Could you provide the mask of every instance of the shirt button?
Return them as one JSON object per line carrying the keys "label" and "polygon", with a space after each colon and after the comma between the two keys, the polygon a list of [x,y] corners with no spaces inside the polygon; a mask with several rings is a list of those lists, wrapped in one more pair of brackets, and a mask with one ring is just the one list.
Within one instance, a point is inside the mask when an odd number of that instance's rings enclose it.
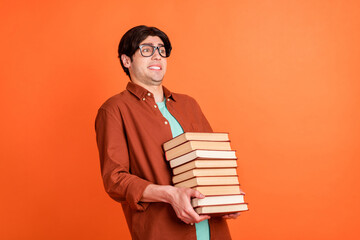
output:
{"label": "shirt button", "polygon": [[151,96],[151,93],[147,93],[148,96]]}
{"label": "shirt button", "polygon": [[170,101],[169,97],[167,100],[168,101]]}
{"label": "shirt button", "polygon": [[157,105],[154,105],[154,108],[157,108]]}
{"label": "shirt button", "polygon": [[166,126],[168,123],[167,121],[164,122]]}
{"label": "shirt button", "polygon": [[141,99],[144,101],[147,99],[143,98]]}

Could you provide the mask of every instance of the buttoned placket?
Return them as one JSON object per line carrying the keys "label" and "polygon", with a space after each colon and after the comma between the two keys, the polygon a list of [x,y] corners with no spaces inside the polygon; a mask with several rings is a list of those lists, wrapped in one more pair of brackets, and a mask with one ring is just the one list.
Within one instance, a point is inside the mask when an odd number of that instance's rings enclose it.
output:
{"label": "buttoned placket", "polygon": [[[168,126],[169,130],[171,130],[168,120],[164,117],[160,111],[160,109],[158,109],[158,107],[153,96],[154,95],[149,92],[148,92],[145,97],[142,98],[142,101],[147,102],[150,102],[147,104],[153,105],[153,109],[154,109],[156,114],[162,117],[164,124],[164,125]],[[165,100],[169,102],[170,100],[169,98],[165,98],[167,99]],[[148,97],[148,101],[147,100]]]}

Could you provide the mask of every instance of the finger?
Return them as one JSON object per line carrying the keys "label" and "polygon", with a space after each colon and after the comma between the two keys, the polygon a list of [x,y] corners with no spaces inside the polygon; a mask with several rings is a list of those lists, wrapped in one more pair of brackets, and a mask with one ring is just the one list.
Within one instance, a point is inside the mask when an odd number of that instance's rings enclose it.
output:
{"label": "finger", "polygon": [[195,223],[197,223],[201,222],[205,220],[207,220],[211,218],[209,215],[197,215],[197,216],[194,220]]}
{"label": "finger", "polygon": [[234,219],[235,219],[240,215],[235,214],[231,214],[230,213],[229,218]]}
{"label": "finger", "polygon": [[198,223],[203,221],[206,220],[210,219],[211,217],[208,215],[200,215],[198,219],[197,220],[193,220],[189,219],[187,221],[183,221],[186,222],[188,224],[193,225],[194,223]]}
{"label": "finger", "polygon": [[199,198],[201,199],[205,197],[202,193],[196,190],[192,189],[190,193],[191,198],[192,197]]}
{"label": "finger", "polygon": [[236,217],[240,216],[242,214],[239,212],[235,213],[234,212],[233,216]]}
{"label": "finger", "polygon": [[179,218],[183,221],[188,224],[196,222],[196,220],[194,220],[200,216],[195,212],[193,208],[190,204],[191,203],[185,203],[186,207],[184,205],[184,208],[177,214]]}
{"label": "finger", "polygon": [[197,214],[191,205],[190,206],[180,213],[178,217],[183,221],[188,224],[191,223],[197,223],[207,219],[210,219],[210,216],[208,215],[201,215]]}
{"label": "finger", "polygon": [[242,213],[238,212],[237,213],[229,214],[223,216],[223,218],[228,219],[235,219]]}
{"label": "finger", "polygon": [[187,214],[186,221],[190,222],[191,223],[197,223],[210,218],[210,216],[206,215],[201,215],[197,214],[193,208],[189,208],[191,209],[186,209],[188,210],[184,212]]}
{"label": "finger", "polygon": [[200,221],[199,222],[212,218],[208,215],[200,215],[199,218],[200,216]]}

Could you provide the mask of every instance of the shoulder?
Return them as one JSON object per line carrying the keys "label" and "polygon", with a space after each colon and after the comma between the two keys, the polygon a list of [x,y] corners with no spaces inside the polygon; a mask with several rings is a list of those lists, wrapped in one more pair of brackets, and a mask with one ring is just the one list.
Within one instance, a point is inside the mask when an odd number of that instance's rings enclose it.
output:
{"label": "shoulder", "polygon": [[130,96],[129,97],[129,92],[126,90],[123,91],[109,98],[100,106],[99,111],[103,111],[112,112],[116,111],[116,112],[124,106],[128,100]]}

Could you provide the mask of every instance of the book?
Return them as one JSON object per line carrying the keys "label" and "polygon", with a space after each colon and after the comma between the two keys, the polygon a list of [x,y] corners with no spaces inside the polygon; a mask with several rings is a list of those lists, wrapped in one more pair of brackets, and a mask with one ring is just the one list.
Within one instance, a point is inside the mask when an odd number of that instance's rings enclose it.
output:
{"label": "book", "polygon": [[179,157],[170,160],[170,168],[174,168],[188,162],[192,160],[198,159],[198,160],[202,159],[206,159],[208,160],[212,159],[216,160],[221,159],[237,159],[236,156],[235,151],[229,151],[209,150],[195,150]]}
{"label": "book", "polygon": [[197,186],[220,185],[238,185],[239,183],[237,176],[233,177],[197,177],[178,183],[173,186],[178,187],[189,187],[189,188]]}
{"label": "book", "polygon": [[179,166],[175,168],[173,168],[173,174],[176,175],[189,170],[197,168],[197,169],[204,168],[236,168],[237,166],[237,161],[235,160],[225,160],[219,159],[213,160],[209,160],[203,159],[205,160],[195,160]]}
{"label": "book", "polygon": [[173,173],[172,182],[175,187],[185,187],[194,189],[206,196],[202,199],[195,198],[191,200],[191,204],[198,214],[208,214],[214,216],[249,210],[244,198],[244,194],[240,189],[239,181],[236,170],[237,166],[237,160],[236,151],[232,150],[228,133],[216,133],[186,132],[166,142],[162,146],[165,152],[165,159],[168,161]]}
{"label": "book", "polygon": [[165,156],[168,161],[180,156],[181,156],[194,150],[231,150],[230,142],[220,142],[200,141],[189,141],[184,143],[165,152]]}
{"label": "book", "polygon": [[248,209],[247,203],[243,203],[241,204],[228,205],[212,206],[206,206],[195,208],[195,211],[199,214],[226,214],[238,212],[243,211],[247,211]]}
{"label": "book", "polygon": [[241,194],[240,188],[239,185],[230,185],[226,186],[197,186],[192,188],[207,196],[226,195],[230,195]]}
{"label": "book", "polygon": [[186,132],[170,140],[163,144],[163,148],[165,152],[166,151],[187,141],[193,140],[204,141],[229,141],[229,134],[227,133],[213,133],[193,132]]}
{"label": "book", "polygon": [[220,205],[235,204],[244,203],[244,195],[242,194],[238,194],[240,195],[233,195],[213,196],[208,196],[202,199],[197,198],[193,198],[192,201],[192,206],[195,207],[203,206]]}
{"label": "book", "polygon": [[237,174],[236,169],[234,168],[218,168],[216,169],[193,169],[175,176],[173,176],[172,180],[174,184],[181,182],[194,177],[207,176],[236,176]]}

